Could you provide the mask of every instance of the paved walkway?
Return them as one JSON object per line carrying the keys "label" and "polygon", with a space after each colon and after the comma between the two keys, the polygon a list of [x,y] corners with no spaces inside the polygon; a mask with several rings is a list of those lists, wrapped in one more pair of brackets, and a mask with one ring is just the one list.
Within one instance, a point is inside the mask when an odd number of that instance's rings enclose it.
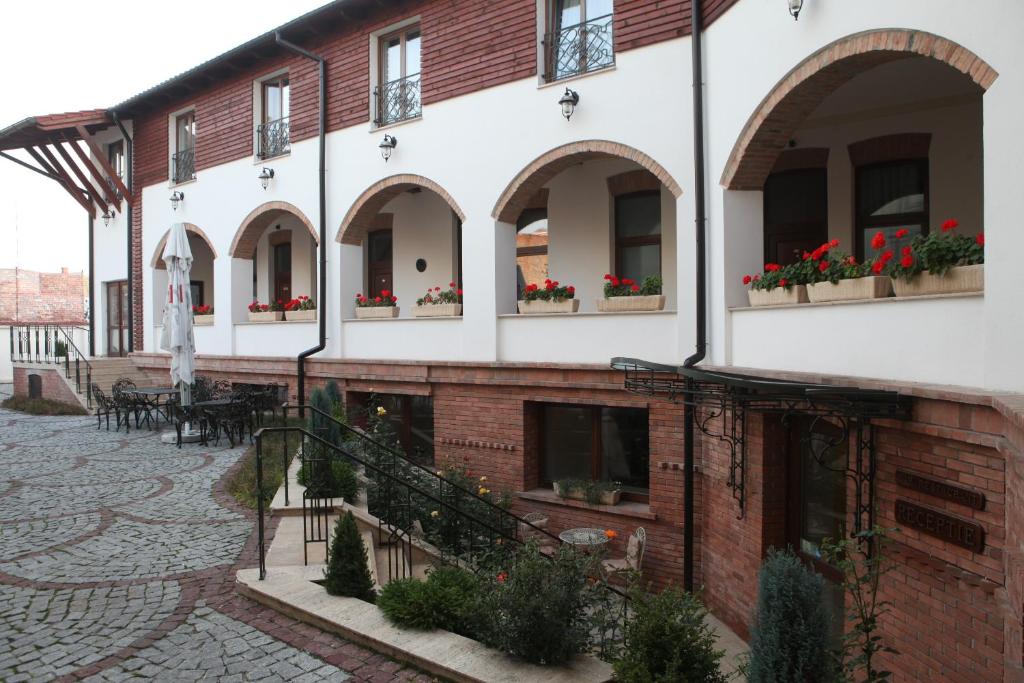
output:
{"label": "paved walkway", "polygon": [[[283,616],[234,593],[234,569],[255,566],[254,514],[235,505],[222,484],[245,449],[185,447],[181,450],[162,444],[152,431],[97,431],[94,417],[33,417],[0,409],[0,680],[10,683],[31,680],[119,681],[135,677],[172,681],[208,679],[226,681],[430,681],[428,677],[360,647]],[[0,385],[0,396],[11,388]]]}

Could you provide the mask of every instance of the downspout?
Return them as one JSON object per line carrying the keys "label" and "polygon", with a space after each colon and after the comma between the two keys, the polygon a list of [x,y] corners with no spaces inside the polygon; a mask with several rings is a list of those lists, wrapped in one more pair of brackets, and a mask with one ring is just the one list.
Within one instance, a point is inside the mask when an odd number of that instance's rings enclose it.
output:
{"label": "downspout", "polygon": [[[317,345],[300,353],[297,358],[297,398],[300,405],[305,404],[305,372],[304,363],[306,358],[323,350],[326,345],[327,281],[326,276],[327,264],[326,253],[327,243],[326,220],[325,138],[326,134],[326,59],[284,39],[279,32],[275,32],[275,41],[280,46],[318,63],[319,77],[319,240],[319,288],[318,297],[319,341]],[[300,417],[305,413],[300,408]]]}
{"label": "downspout", "polygon": [[[694,354],[685,359],[683,367],[692,367],[706,357],[706,228],[704,138],[702,32],[702,0],[691,0],[691,23],[694,154],[696,253],[695,285],[696,295],[696,348]],[[695,404],[689,397],[684,404],[684,571],[684,590],[692,592],[694,587],[694,528]]]}
{"label": "downspout", "polygon": [[[128,353],[134,352],[134,293],[133,270],[133,207],[129,204],[126,218],[127,242],[127,265],[128,319]],[[133,193],[133,142],[115,111],[112,111],[112,117],[119,129],[126,143],[125,156],[127,175],[126,185],[129,193]]]}
{"label": "downspout", "polygon": [[94,219],[91,213],[88,217],[88,253],[89,273],[88,282],[89,292],[88,321],[88,345],[90,357],[95,357],[95,341],[94,326],[95,320],[94,303],[95,299],[94,278]]}

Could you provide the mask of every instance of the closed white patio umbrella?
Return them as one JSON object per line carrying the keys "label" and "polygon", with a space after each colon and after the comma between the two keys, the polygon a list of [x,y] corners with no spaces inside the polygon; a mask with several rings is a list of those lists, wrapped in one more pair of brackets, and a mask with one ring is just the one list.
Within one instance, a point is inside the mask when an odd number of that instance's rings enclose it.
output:
{"label": "closed white patio umbrella", "polygon": [[[193,259],[184,223],[173,223],[162,256],[168,275],[168,288],[165,295],[160,348],[171,353],[170,373],[172,386],[180,388],[182,406],[191,405],[191,386],[194,380],[194,360],[195,348],[193,330],[193,317],[190,282],[190,273]],[[191,425],[186,425],[187,436],[183,431],[183,441],[188,436],[198,438],[198,434],[192,435]]]}

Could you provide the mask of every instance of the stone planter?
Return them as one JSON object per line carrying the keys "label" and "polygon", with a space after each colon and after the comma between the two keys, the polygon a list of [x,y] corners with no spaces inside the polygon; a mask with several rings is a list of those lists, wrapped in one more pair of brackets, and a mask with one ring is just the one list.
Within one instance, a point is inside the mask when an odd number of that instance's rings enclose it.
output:
{"label": "stone planter", "polygon": [[312,321],[316,320],[317,311],[314,309],[308,310],[285,311],[285,320],[290,321]]}
{"label": "stone planter", "polygon": [[[214,325],[215,321],[215,314],[210,314],[200,315],[196,314],[194,317],[194,326],[210,326]],[[249,316],[253,315],[251,312]]]}
{"label": "stone planter", "polygon": [[659,311],[664,309],[666,299],[665,295],[643,295],[639,296],[619,296],[597,299],[597,308],[599,312],[626,312],[649,311]]}
{"label": "stone planter", "polygon": [[867,276],[859,278],[844,279],[835,284],[828,282],[815,283],[807,286],[807,294],[811,303],[853,300],[885,298],[892,294],[892,285],[891,278],[884,276]]}
{"label": "stone planter", "polygon": [[926,271],[919,274],[909,281],[902,279],[894,279],[895,293],[897,297],[977,292],[984,291],[984,264],[970,265],[951,268],[945,275],[939,276]]}
{"label": "stone planter", "polygon": [[452,303],[417,305],[412,308],[412,313],[413,317],[456,317],[461,315],[462,309],[462,304]]}
{"label": "stone planter", "polygon": [[804,303],[808,302],[807,288],[803,285],[795,285],[787,289],[782,287],[777,287],[771,290],[758,290],[752,289],[748,290],[748,294],[750,305],[755,307],[760,306],[780,305]]}
{"label": "stone planter", "polygon": [[[586,501],[585,495],[583,489],[577,488],[571,488],[566,491],[562,487],[560,483],[556,482],[553,485],[554,492],[561,498],[565,498],[573,500]],[[613,506],[618,504],[621,498],[621,490],[616,489],[609,491],[602,491],[600,495],[600,499],[598,504],[603,505]]]}
{"label": "stone planter", "polygon": [[520,314],[540,314],[563,313],[573,313],[578,311],[579,307],[579,300],[575,299],[567,299],[560,301],[545,301],[541,300],[527,301],[520,300],[518,303],[518,310]]}
{"label": "stone planter", "polygon": [[271,322],[284,320],[284,311],[248,312],[248,314],[248,318],[250,322]]}
{"label": "stone planter", "polygon": [[396,318],[399,316],[399,307],[395,306],[375,306],[371,307],[356,307],[356,319],[373,319]]}

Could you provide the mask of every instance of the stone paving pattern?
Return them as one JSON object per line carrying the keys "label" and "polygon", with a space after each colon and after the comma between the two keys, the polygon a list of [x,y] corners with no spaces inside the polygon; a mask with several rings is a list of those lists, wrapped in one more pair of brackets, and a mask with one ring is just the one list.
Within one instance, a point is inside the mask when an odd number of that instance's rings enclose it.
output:
{"label": "stone paving pattern", "polygon": [[[157,435],[145,429],[128,433],[98,429],[93,417],[34,417],[0,409],[0,650],[0,680],[6,682],[57,680],[118,681],[136,679],[175,681],[343,681],[385,683],[392,681],[432,681],[428,676],[340,638],[291,619],[238,595],[234,590],[235,570],[256,565],[255,515],[235,503],[223,486],[246,449],[187,445],[182,450],[161,443]],[[10,385],[0,385],[0,399],[10,393]],[[268,543],[277,525],[269,520]]]}

